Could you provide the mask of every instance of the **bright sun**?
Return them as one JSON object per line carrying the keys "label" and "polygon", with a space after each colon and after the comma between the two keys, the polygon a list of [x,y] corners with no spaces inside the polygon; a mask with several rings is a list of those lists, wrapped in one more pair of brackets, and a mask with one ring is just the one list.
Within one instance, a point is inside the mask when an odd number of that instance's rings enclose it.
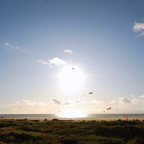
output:
{"label": "bright sun", "polygon": [[88,116],[82,111],[78,109],[67,109],[65,110],[61,113],[60,112],[57,116],[61,118],[80,118]]}
{"label": "bright sun", "polygon": [[85,80],[85,76],[81,69],[79,68],[81,67],[75,66],[67,66],[65,67],[59,72],[58,76],[60,87],[62,91],[67,93],[69,94],[76,93],[80,92],[82,88],[84,85]]}

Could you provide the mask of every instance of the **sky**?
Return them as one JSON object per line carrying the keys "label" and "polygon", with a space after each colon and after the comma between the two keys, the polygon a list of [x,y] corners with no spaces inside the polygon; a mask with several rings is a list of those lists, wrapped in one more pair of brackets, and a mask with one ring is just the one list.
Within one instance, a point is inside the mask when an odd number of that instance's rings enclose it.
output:
{"label": "sky", "polygon": [[70,113],[74,115],[81,115],[97,113],[144,113],[144,43],[144,1],[142,0],[80,0],[1,0],[0,3],[0,114],[25,114],[38,113],[64,115],[66,116]]}

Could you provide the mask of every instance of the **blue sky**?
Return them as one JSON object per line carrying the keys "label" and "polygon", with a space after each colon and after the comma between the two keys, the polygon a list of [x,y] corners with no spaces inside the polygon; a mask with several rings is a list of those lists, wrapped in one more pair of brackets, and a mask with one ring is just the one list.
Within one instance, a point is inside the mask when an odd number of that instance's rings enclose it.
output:
{"label": "blue sky", "polygon": [[[144,103],[144,56],[144,17],[143,0],[108,0],[44,0],[1,0],[0,3],[0,86],[0,113],[56,113],[67,111],[79,111],[85,113],[100,113],[104,112],[111,113],[122,113],[126,112],[133,113],[144,113]],[[65,87],[65,80],[70,88],[74,86],[82,88],[77,93],[74,89],[67,92],[60,87]],[[68,67],[74,68],[71,76],[69,70],[62,73],[69,76],[62,76],[59,81],[58,75]],[[111,106],[113,108],[109,111],[105,110]],[[88,94],[91,90],[94,94]],[[86,77],[82,80],[82,75]],[[80,70],[80,74],[76,73]],[[74,84],[69,86],[69,83]],[[72,79],[74,79],[75,85]]]}

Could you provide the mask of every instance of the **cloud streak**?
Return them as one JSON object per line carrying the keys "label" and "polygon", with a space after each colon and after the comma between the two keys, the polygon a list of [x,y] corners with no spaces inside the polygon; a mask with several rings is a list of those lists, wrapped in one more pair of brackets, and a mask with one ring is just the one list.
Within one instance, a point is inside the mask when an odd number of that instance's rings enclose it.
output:
{"label": "cloud streak", "polygon": [[17,46],[15,46],[7,42],[6,41],[5,46],[10,49],[14,49],[19,51],[23,51],[25,50]]}
{"label": "cloud streak", "polygon": [[114,100],[110,103],[115,104],[125,104],[132,103],[131,100],[127,99],[129,98],[123,97],[118,97],[117,100]]}
{"label": "cloud streak", "polygon": [[57,57],[52,58],[54,59],[50,59],[47,61],[39,60],[36,62],[47,65],[50,67],[57,67],[65,65],[67,63],[65,61]]}
{"label": "cloud streak", "polygon": [[125,97],[120,97],[116,100],[114,100],[110,103],[115,104],[138,104],[142,105],[140,104],[144,103],[144,95],[140,95],[142,96],[133,96],[129,99]]}
{"label": "cloud streak", "polygon": [[63,101],[56,99],[52,99],[52,101],[54,104],[63,105],[70,105],[72,103],[68,101],[69,102],[65,101]]}
{"label": "cloud streak", "polygon": [[132,103],[136,104],[140,104],[144,103],[144,95],[140,95],[142,96],[134,96],[132,99]]}
{"label": "cloud streak", "polygon": [[104,101],[94,100],[92,100],[91,103],[94,104],[101,105],[99,104],[104,104]]}
{"label": "cloud streak", "polygon": [[69,54],[73,54],[73,51],[69,49],[66,49],[62,52]]}
{"label": "cloud streak", "polygon": [[46,105],[46,103],[42,101],[35,102],[35,101],[26,100],[22,100],[15,103],[20,106],[32,106],[30,107],[35,106],[42,106]]}
{"label": "cloud streak", "polygon": [[132,102],[128,99],[124,97],[122,98],[120,98],[120,103],[130,103]]}
{"label": "cloud streak", "polygon": [[55,104],[62,104],[62,102],[60,100],[56,99],[52,99],[52,102]]}

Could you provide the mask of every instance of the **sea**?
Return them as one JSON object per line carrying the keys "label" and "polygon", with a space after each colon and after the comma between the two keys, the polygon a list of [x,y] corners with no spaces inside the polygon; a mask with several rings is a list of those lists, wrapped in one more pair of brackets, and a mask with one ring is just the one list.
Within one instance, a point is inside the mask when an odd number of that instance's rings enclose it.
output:
{"label": "sea", "polygon": [[144,114],[90,114],[84,117],[75,117],[71,118],[63,117],[58,117],[57,115],[53,114],[0,114],[0,119],[37,119],[41,120],[48,119],[46,120],[59,119],[63,119],[78,120],[140,120],[144,121]]}

